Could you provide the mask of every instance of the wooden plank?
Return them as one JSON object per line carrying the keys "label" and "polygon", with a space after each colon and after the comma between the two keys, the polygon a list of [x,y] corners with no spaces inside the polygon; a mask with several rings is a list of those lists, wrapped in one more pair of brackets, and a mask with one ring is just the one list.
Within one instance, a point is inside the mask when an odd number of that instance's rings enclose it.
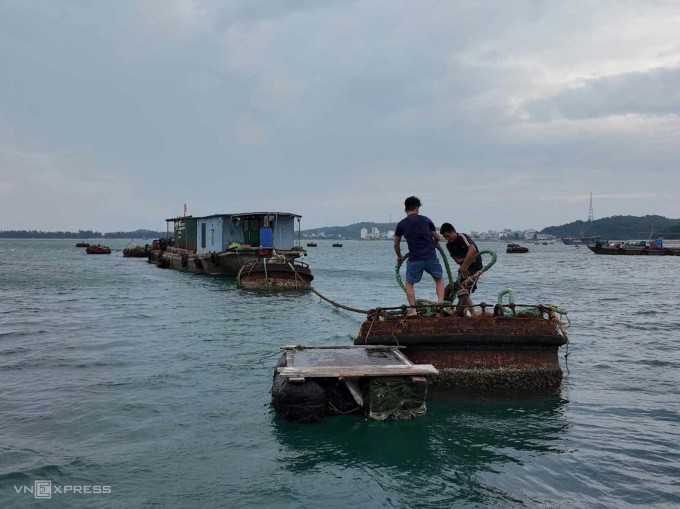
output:
{"label": "wooden plank", "polygon": [[373,365],[351,366],[320,366],[298,367],[289,367],[277,368],[277,373],[287,377],[321,377],[325,378],[354,377],[399,376],[425,376],[438,374],[438,370],[430,364],[425,364],[415,365]]}
{"label": "wooden plank", "polygon": [[395,350],[394,353],[397,357],[401,359],[406,364],[411,365],[414,363],[409,359],[401,352],[397,350]]}
{"label": "wooden plank", "polygon": [[344,381],[354,399],[359,406],[363,407],[364,404],[363,399],[362,392],[355,380],[345,379]]}
{"label": "wooden plank", "polygon": [[292,367],[294,364],[294,362],[293,351],[289,349],[286,349],[285,354],[286,352],[286,364],[288,367]]}

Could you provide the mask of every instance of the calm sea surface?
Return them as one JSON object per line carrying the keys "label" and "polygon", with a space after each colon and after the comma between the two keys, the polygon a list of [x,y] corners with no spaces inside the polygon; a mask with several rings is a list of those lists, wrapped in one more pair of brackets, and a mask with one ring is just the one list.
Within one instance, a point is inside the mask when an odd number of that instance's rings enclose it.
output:
{"label": "calm sea surface", "polygon": [[[426,417],[409,422],[373,422],[358,416],[330,417],[316,426],[282,422],[271,409],[269,390],[280,346],[295,344],[350,344],[363,316],[335,309],[314,295],[251,294],[236,289],[234,279],[208,277],[159,269],[142,259],[125,259],[120,252],[128,241],[111,241],[112,255],[87,255],[70,240],[0,240],[0,507],[330,507],[579,507],[680,506],[680,257],[600,257],[583,248],[528,244],[531,253],[506,255],[502,243],[480,243],[480,248],[498,251],[498,262],[483,278],[474,300],[495,303],[499,289],[514,288],[517,303],[556,303],[569,309],[571,346],[567,373],[561,348],[560,361],[566,378],[556,394],[456,394],[429,403]],[[406,299],[394,280],[392,243],[345,241],[342,249],[322,241],[308,252],[317,290],[340,303],[363,309],[402,304]],[[54,493],[49,501],[21,491],[38,480],[51,481],[54,487],[110,486],[109,494]],[[417,297],[434,298],[434,284],[424,279],[416,288]]]}

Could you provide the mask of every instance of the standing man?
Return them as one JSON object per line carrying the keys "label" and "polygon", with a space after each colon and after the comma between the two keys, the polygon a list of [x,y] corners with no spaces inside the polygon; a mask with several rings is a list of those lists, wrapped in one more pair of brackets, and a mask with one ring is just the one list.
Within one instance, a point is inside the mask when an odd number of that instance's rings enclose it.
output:
{"label": "standing man", "polygon": [[[406,273],[406,293],[408,302],[410,306],[416,306],[414,284],[421,280],[423,272],[430,274],[435,281],[437,297],[440,304],[444,302],[444,292],[443,271],[436,254],[435,247],[440,240],[440,236],[431,220],[425,216],[419,215],[419,209],[422,203],[416,196],[410,196],[405,201],[405,207],[406,217],[397,224],[394,239],[394,250],[400,263],[403,259],[400,248],[400,243],[402,236],[406,238],[409,251],[408,255]],[[417,310],[412,307],[407,316],[417,316]]]}
{"label": "standing man", "polygon": [[[443,223],[440,229],[440,233],[447,241],[446,246],[452,258],[459,266],[458,272],[459,272],[461,281],[463,281],[483,268],[481,256],[477,256],[479,251],[473,240],[466,234],[456,232],[455,228],[449,223]],[[477,289],[477,281],[469,291],[472,293]]]}

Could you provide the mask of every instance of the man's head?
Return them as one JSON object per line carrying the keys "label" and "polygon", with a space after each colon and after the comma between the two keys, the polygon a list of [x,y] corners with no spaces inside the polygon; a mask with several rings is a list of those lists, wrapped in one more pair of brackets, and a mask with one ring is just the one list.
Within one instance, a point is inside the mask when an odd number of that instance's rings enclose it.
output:
{"label": "man's head", "polygon": [[416,211],[420,208],[421,204],[421,203],[420,199],[414,196],[409,196],[405,201],[405,210],[408,214],[408,212]]}
{"label": "man's head", "polygon": [[456,240],[458,236],[456,231],[452,224],[448,223],[443,223],[440,229],[440,233],[448,242],[452,242]]}

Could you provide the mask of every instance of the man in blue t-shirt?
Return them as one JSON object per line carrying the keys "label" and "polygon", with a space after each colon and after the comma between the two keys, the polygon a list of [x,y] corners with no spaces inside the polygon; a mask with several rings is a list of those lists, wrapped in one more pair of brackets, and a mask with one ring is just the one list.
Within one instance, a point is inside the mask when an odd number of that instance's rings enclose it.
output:
{"label": "man in blue t-shirt", "polygon": [[[442,278],[443,271],[436,254],[435,247],[440,240],[440,236],[431,220],[425,216],[419,215],[420,201],[416,196],[410,196],[405,201],[406,218],[402,219],[397,225],[394,238],[394,250],[400,263],[403,259],[400,248],[400,243],[402,236],[406,238],[409,251],[408,255],[406,273],[406,293],[408,302],[410,306],[416,306],[414,284],[421,280],[424,271],[432,276],[435,282],[438,302],[443,304],[445,284]],[[407,316],[414,316],[418,313],[415,308],[411,307]]]}

